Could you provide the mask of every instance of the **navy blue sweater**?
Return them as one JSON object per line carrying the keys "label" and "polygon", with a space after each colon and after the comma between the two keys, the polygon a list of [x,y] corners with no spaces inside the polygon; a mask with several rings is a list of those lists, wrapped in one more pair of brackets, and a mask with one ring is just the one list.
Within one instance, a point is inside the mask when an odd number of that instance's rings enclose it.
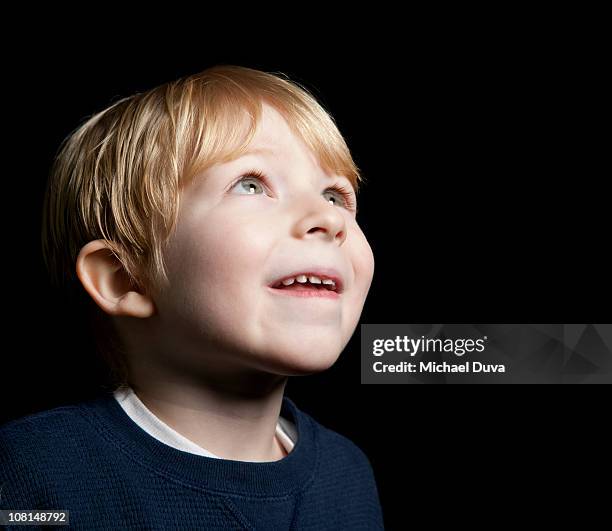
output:
{"label": "navy blue sweater", "polygon": [[298,435],[297,444],[285,458],[272,462],[245,462],[201,456],[181,451],[162,443],[143,430],[124,412],[110,392],[95,399],[34,414],[7,423],[0,427],[0,509],[45,509],[68,510],[71,529],[363,529],[383,529],[382,513],[372,467],[363,451],[347,438],[321,425],[284,396],[281,414],[295,423]]}

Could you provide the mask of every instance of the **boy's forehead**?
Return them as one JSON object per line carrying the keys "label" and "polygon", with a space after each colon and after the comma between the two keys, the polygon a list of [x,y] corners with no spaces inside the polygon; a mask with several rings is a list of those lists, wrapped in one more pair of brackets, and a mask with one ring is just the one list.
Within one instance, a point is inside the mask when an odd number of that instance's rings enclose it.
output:
{"label": "boy's forehead", "polygon": [[339,177],[350,182],[345,176],[328,174],[323,170],[317,156],[305,143],[301,138],[294,133],[284,117],[273,107],[266,103],[262,103],[262,114],[256,129],[249,143],[238,153],[232,159],[217,163],[213,166],[227,166],[231,167],[239,163],[240,159],[256,156],[266,160],[277,162],[283,164],[287,162],[294,166],[297,160],[311,164],[318,169],[320,174],[327,178]]}
{"label": "boy's forehead", "polygon": [[262,145],[256,144],[254,146],[252,142],[244,151],[243,155],[272,155],[272,156],[276,155],[280,152],[278,148],[270,145]]}
{"label": "boy's forehead", "polygon": [[250,155],[260,155],[266,157],[279,159],[298,156],[297,157],[307,156],[314,164],[318,165],[318,161],[316,156],[304,142],[300,137],[296,135],[289,125],[284,117],[274,108],[264,102],[262,110],[262,115],[257,127],[251,140],[244,150],[238,157]]}
{"label": "boy's forehead", "polygon": [[275,108],[263,102],[262,107],[262,111],[261,118],[258,125],[257,134],[263,134],[263,136],[269,135],[274,136],[274,134],[281,134],[291,129],[284,116]]}
{"label": "boy's forehead", "polygon": [[274,155],[277,155],[284,150],[288,149],[290,144],[301,141],[294,134],[283,116],[274,109],[268,105],[264,104],[262,115],[251,141],[246,149],[246,153]]}

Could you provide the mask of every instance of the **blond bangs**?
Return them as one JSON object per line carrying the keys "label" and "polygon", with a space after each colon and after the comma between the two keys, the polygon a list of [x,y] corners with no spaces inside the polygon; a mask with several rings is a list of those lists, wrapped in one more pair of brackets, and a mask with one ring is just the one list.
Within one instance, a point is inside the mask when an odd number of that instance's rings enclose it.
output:
{"label": "blond bangs", "polygon": [[[215,67],[200,75],[215,76],[201,84],[196,84],[196,92],[189,91],[190,100],[185,105],[194,111],[194,115],[184,128],[188,132],[188,145],[197,146],[196,151],[191,151],[190,166],[184,173],[184,184],[190,182],[193,177],[215,164],[228,162],[237,158],[245,152],[261,119],[263,101],[272,106],[284,117],[293,133],[304,142],[313,153],[324,171],[331,175],[340,175],[347,178],[357,194],[364,180],[349,150],[332,117],[306,89],[291,81],[270,74],[238,67]],[[237,72],[250,76],[239,85],[235,84],[236,78],[227,74]],[[246,131],[238,125],[245,123],[245,115],[248,119]],[[182,115],[189,114],[185,110]]]}

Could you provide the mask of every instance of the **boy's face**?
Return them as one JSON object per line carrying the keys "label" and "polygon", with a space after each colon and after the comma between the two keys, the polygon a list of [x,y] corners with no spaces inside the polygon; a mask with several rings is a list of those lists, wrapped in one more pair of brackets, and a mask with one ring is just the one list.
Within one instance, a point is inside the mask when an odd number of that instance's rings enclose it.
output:
{"label": "boy's face", "polygon": [[[336,183],[353,190],[345,177],[325,174],[308,148],[290,130],[288,125],[274,108],[264,104],[264,114],[249,148],[270,148],[274,153],[250,154],[230,162],[214,166],[197,176],[193,183],[182,191],[177,228],[169,243],[165,256],[171,288],[155,298],[163,344],[157,344],[171,356],[188,356],[181,361],[206,367],[209,363],[248,367],[283,375],[301,375],[323,370],[334,364],[356,328],[373,278],[374,260],[372,251],[352,212],[343,203],[342,196],[328,189]],[[297,271],[309,271],[320,267],[335,268],[343,278],[344,290],[337,298],[287,296],[268,287],[272,282]],[[258,170],[268,177],[270,186],[250,178],[227,189],[234,181],[249,170]],[[332,204],[329,193],[336,199]]]}

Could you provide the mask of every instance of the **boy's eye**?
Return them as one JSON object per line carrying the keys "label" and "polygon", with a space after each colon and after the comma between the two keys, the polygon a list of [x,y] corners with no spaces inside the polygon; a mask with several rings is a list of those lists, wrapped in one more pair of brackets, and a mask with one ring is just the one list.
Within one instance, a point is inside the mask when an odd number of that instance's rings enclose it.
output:
{"label": "boy's eye", "polygon": [[[334,191],[336,196],[341,196],[340,205],[344,202],[344,206],[350,210],[354,210],[354,202],[350,193],[344,188],[339,186],[335,186],[328,189]],[[334,199],[334,206],[336,203],[337,199]]]}
{"label": "boy's eye", "polygon": [[[236,187],[244,191],[244,195],[256,195],[257,186],[264,192],[264,189],[262,183],[267,186],[268,184],[266,176],[258,170],[254,170],[248,172],[230,187],[230,191]],[[327,189],[326,194],[330,191],[335,192],[335,195],[341,197],[340,202],[349,210],[356,211],[356,207],[352,192],[340,185],[335,185]],[[336,200],[334,200],[334,205],[336,204]]]}
{"label": "boy's eye", "polygon": [[239,189],[244,190],[246,194],[252,195],[255,194],[254,188],[258,186],[263,189],[260,183],[256,182],[253,178],[243,178],[235,185],[239,185]]}

